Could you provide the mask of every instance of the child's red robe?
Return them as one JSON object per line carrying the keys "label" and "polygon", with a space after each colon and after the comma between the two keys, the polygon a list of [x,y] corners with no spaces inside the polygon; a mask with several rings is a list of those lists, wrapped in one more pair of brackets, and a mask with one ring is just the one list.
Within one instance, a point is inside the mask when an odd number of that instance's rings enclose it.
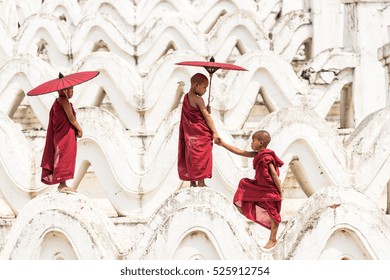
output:
{"label": "child's red robe", "polygon": [[212,177],[212,159],[213,137],[210,129],[205,121],[199,108],[192,107],[188,99],[188,94],[185,94],[182,109],[179,132],[178,155],[178,172],[180,180],[191,181],[197,181],[203,179]]}
{"label": "child's red robe", "polygon": [[[52,106],[50,113],[45,146],[41,163],[42,170],[41,179],[42,182],[49,185],[60,183],[73,178],[74,176],[77,148],[76,131],[72,124],[70,123],[62,106],[59,102],[55,101]],[[76,114],[71,103],[71,107],[74,115]]]}
{"label": "child's red robe", "polygon": [[269,229],[270,229],[270,216],[278,223],[281,223],[280,209],[281,211],[281,197],[275,184],[269,172],[268,166],[269,162],[273,164],[279,177],[279,168],[284,164],[276,155],[272,150],[266,149],[256,155],[253,161],[253,167],[255,170],[255,179],[251,179],[245,178],[240,180],[239,185],[233,199],[233,203],[242,210],[242,214],[251,220]]}

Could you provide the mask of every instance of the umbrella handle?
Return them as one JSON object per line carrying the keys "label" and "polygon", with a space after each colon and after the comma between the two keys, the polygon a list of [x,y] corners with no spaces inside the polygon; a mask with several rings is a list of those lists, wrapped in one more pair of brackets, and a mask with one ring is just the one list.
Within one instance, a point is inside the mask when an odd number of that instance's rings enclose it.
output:
{"label": "umbrella handle", "polygon": [[207,107],[211,106],[210,105],[210,101],[211,91],[211,86],[213,73],[209,73],[210,78],[209,89],[208,103]]}

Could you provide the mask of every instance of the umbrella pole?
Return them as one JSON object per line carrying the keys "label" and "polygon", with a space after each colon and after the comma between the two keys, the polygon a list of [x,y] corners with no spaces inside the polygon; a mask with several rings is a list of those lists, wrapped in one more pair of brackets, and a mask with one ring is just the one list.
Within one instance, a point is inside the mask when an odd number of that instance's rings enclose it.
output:
{"label": "umbrella pole", "polygon": [[211,91],[211,85],[213,73],[209,73],[210,78],[209,89],[208,103],[207,107],[211,106],[210,105],[210,101]]}

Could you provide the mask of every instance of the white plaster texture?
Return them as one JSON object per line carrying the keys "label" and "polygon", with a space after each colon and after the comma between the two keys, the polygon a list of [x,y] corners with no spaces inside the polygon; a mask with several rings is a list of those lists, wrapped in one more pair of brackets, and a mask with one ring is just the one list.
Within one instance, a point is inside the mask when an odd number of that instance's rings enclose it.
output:
{"label": "white plaster texture", "polygon": [[[28,1],[0,1],[0,216],[0,259],[282,259],[295,260],[318,259],[389,259],[389,246],[390,117],[389,0],[264,0],[162,1],[94,0]],[[190,188],[177,177],[178,128],[183,96],[189,89],[189,78],[197,72],[208,74],[203,68],[179,66],[174,63],[187,60],[208,60],[212,55],[218,61],[240,65],[249,71],[216,71],[212,81],[212,115],[219,133],[225,141],[249,150],[253,131],[266,128],[272,135],[271,147],[285,162],[280,177],[286,189],[277,246],[268,252],[261,248],[268,238],[269,231],[245,219],[231,204],[239,179],[254,176],[251,159],[242,159],[215,145],[213,151],[213,177],[206,181],[210,188]],[[25,96],[30,89],[62,72],[66,74],[90,69],[101,71],[98,77],[76,87],[72,100],[85,136],[79,139],[75,178],[69,182],[79,193],[61,194],[40,182],[40,165],[50,108],[57,93],[34,97]]]}

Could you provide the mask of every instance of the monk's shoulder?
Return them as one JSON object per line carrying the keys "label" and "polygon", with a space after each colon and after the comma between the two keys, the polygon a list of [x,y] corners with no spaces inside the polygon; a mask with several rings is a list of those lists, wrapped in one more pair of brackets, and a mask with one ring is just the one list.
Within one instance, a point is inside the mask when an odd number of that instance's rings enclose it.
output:
{"label": "monk's shoulder", "polygon": [[205,105],[204,101],[202,97],[196,95],[194,98],[194,100],[197,106],[198,107],[200,108],[205,106]]}
{"label": "monk's shoulder", "polygon": [[69,103],[69,100],[67,98],[63,97],[59,97],[56,99],[59,104],[63,106],[64,106],[64,105]]}
{"label": "monk's shoulder", "polygon": [[201,103],[200,102],[204,100],[200,97],[194,94],[188,94],[188,100],[191,106],[194,107],[200,107],[201,105]]}

